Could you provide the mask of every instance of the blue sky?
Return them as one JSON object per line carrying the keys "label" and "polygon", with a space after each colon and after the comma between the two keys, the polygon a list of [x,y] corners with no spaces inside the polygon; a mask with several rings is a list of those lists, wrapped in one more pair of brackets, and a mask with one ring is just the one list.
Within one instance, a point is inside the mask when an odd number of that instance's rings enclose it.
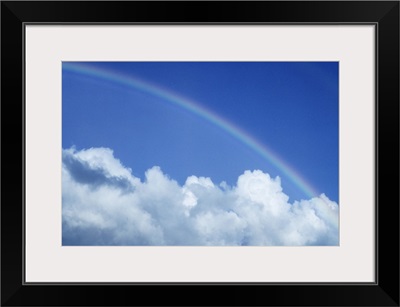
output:
{"label": "blue sky", "polygon": [[[98,69],[122,76],[133,77],[188,99],[209,110],[247,132],[298,172],[319,194],[324,193],[333,201],[338,201],[338,63],[333,62],[115,62],[83,63],[85,67]],[[250,148],[208,121],[161,98],[125,85],[63,68],[62,101],[62,145],[65,149],[75,145],[77,149],[104,147],[113,149],[114,155],[138,177],[143,178],[146,170],[156,165],[161,167],[162,171],[182,185],[190,175],[210,177],[215,183],[224,181],[231,185],[235,184],[239,175],[246,170],[261,170],[271,175],[281,177],[283,189],[291,201],[310,198],[275,166]]]}
{"label": "blue sky", "polygon": [[62,245],[246,246],[264,246],[339,245],[338,164],[338,63],[311,62],[307,63],[253,62],[174,62],[74,63],[63,63],[62,84]]}

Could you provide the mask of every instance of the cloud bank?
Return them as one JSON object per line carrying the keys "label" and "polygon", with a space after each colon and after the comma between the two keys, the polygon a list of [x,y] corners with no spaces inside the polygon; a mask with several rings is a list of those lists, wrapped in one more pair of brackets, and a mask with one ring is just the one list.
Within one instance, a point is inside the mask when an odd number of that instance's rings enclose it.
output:
{"label": "cloud bank", "polygon": [[131,170],[114,157],[112,150],[107,148],[93,148],[79,151],[71,148],[63,150],[62,181],[62,233],[63,245],[117,245],[222,246],[260,245],[264,246],[331,245],[338,245],[339,232],[338,227],[338,204],[330,200],[323,194],[309,200],[303,200],[290,203],[287,195],[283,193],[279,177],[273,178],[259,170],[247,171],[240,175],[235,186],[229,186],[225,183],[215,184],[210,178],[190,176],[182,186],[162,172],[158,166],[148,169],[143,180],[133,176]]}

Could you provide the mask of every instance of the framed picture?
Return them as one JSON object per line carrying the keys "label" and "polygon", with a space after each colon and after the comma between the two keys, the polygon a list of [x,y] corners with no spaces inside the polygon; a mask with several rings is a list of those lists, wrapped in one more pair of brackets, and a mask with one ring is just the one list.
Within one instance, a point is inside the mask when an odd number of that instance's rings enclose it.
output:
{"label": "framed picture", "polygon": [[1,50],[2,134],[1,303],[5,306],[240,305],[309,306],[399,306],[399,3],[395,1],[330,2],[326,1],[188,2],[72,2],[5,2],[1,3],[2,44]]}

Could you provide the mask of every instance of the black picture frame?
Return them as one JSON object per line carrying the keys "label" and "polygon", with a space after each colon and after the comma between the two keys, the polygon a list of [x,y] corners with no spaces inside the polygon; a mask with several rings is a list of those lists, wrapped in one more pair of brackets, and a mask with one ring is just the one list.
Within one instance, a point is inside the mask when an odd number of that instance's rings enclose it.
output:
{"label": "black picture frame", "polygon": [[[303,1],[207,2],[103,1],[97,2],[65,1],[2,1],[1,9],[1,305],[6,306],[165,306],[173,305],[178,306],[317,306],[399,306],[399,1]],[[198,23],[232,24],[245,23],[323,24],[374,24],[376,31],[376,166],[376,282],[363,284],[341,283],[299,284],[273,283],[191,283],[106,284],[25,284],[23,275],[24,259],[24,243],[23,239],[24,219],[23,213],[24,195],[24,25],[28,23],[89,23],[106,23],[173,23],[177,24]]]}

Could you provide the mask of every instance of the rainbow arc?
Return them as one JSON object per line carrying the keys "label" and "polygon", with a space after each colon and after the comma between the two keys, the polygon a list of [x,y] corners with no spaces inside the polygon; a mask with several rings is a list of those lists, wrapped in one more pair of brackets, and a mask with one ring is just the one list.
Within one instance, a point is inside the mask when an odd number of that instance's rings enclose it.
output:
{"label": "rainbow arc", "polygon": [[180,107],[206,120],[212,124],[218,127],[251,149],[270,163],[276,167],[310,198],[318,196],[318,193],[307,180],[300,175],[296,170],[269,148],[256,139],[244,130],[226,119],[196,102],[185,97],[183,97],[169,90],[139,79],[130,75],[124,75],[96,67],[91,66],[80,62],[63,62],[62,68],[68,71],[93,77],[120,84],[144,92],[162,99],[167,102]]}

